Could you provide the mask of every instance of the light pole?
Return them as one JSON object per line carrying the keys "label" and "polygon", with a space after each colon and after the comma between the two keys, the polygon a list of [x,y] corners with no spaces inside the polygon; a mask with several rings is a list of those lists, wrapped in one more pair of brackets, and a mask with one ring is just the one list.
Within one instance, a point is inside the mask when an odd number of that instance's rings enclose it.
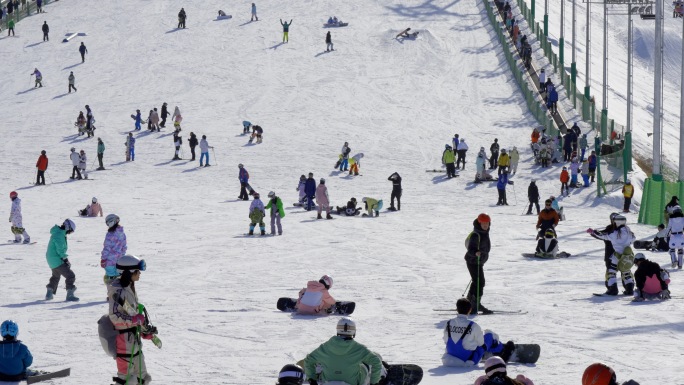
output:
{"label": "light pole", "polygon": [[[565,0],[560,0],[561,6],[560,34],[559,43],[559,58],[560,64],[561,72],[563,75],[565,70],[564,61],[564,8]],[[561,84],[564,84],[563,79],[564,81],[565,76],[561,76]]]}
{"label": "light pole", "polygon": [[585,74],[585,83],[584,94],[585,100],[583,104],[583,109],[582,113],[583,117],[583,120],[590,120],[591,116],[590,115],[591,108],[590,103],[590,81],[591,45],[591,35],[590,12],[590,2],[586,2],[586,54],[585,67],[586,65]]}
{"label": "light pole", "polygon": [[653,140],[653,164],[652,179],[655,181],[662,181],[661,165],[662,141],[662,135],[661,131],[662,123],[662,100],[663,64],[663,0],[656,0],[655,41],[655,49],[654,94]]}
{"label": "light pole", "polygon": [[572,51],[571,74],[571,78],[573,85],[572,89],[573,93],[573,107],[576,108],[576,77],[577,73],[576,62],[576,0],[572,0]]}
{"label": "light pole", "polygon": [[624,161],[624,180],[626,181],[628,171],[632,171],[632,124],[633,84],[633,21],[631,9],[631,6],[628,6],[628,29],[627,74],[627,116],[625,138],[625,142],[623,152],[625,154]]}
{"label": "light pole", "polygon": [[[682,42],[682,61],[681,80],[682,82],[680,86],[680,138],[679,161],[679,169],[678,182],[684,182],[684,86],[684,40]],[[683,39],[684,39],[684,17],[682,17],[683,21],[682,33]]]}
{"label": "light pole", "polygon": [[544,33],[545,37],[548,37],[548,0],[545,0],[544,18],[543,23],[544,29]]}
{"label": "light pole", "polygon": [[607,139],[607,93],[608,71],[608,31],[608,3],[604,1],[603,39],[603,73],[602,96],[602,102],[601,119],[600,123],[601,127],[601,139],[605,142]]}

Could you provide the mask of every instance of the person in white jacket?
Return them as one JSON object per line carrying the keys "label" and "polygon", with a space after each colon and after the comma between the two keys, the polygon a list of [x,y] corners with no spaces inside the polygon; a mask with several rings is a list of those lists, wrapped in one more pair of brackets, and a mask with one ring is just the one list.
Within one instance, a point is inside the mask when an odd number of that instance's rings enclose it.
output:
{"label": "person in white jacket", "polygon": [[[461,169],[465,169],[466,157],[466,153],[469,148],[464,138],[461,138],[458,146],[456,150],[457,150],[457,154],[456,169]],[[463,167],[461,168],[460,166],[461,162],[463,163]]]}
{"label": "person in white jacket", "polygon": [[11,223],[11,230],[15,237],[14,243],[20,243],[23,235],[23,243],[27,244],[30,243],[30,236],[23,227],[21,208],[21,201],[16,191],[12,191],[10,194],[10,198],[12,202],[11,210],[9,220]]}
{"label": "person in white jacket", "polygon": [[86,170],[87,166],[87,158],[86,154],[84,150],[81,150],[79,156],[79,169],[82,173],[83,177],[88,180],[88,175]]}
{"label": "person in white jacket", "polygon": [[[207,167],[210,166],[209,159],[209,148],[213,149],[213,147],[208,145],[208,142],[206,138],[206,135],[203,135],[202,138],[199,143],[200,150],[201,154],[200,159],[200,167]],[[203,160],[206,156],[206,161],[203,166]]]}
{"label": "person in white jacket", "polygon": [[[680,206],[674,206],[669,217],[668,225],[665,230],[670,235],[669,240],[669,253],[671,257],[672,268],[679,267],[677,268],[682,269],[684,253],[684,215]],[[677,257],[674,250],[677,250],[678,257]]]}
{"label": "person in white jacket", "polygon": [[70,158],[72,162],[73,167],[72,171],[72,175],[69,179],[82,179],[82,177],[79,169],[80,157],[79,153],[77,153],[75,148],[73,146],[71,149]]}
{"label": "person in white jacket", "polygon": [[623,215],[617,214],[612,217],[612,225],[602,231],[587,228],[587,232],[593,237],[600,240],[609,241],[614,251],[607,263],[606,282],[607,291],[605,295],[618,295],[617,282],[617,271],[621,271],[621,279],[625,295],[632,295],[634,288],[634,280],[631,271],[634,259],[634,253],[631,247],[631,243],[636,239],[633,233],[626,225],[626,219]]}

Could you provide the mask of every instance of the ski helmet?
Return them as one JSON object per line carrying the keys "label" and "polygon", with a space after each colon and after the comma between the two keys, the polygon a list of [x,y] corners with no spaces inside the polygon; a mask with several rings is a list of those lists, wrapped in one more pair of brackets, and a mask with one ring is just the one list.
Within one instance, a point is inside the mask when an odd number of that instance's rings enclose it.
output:
{"label": "ski helmet", "polygon": [[116,214],[110,214],[105,218],[105,222],[107,226],[107,227],[111,228],[112,227],[119,223],[120,219]]}
{"label": "ski helmet", "polygon": [[18,195],[19,194],[15,191],[11,191],[9,195],[10,199],[13,199],[17,197]]}
{"label": "ski helmet", "polygon": [[452,147],[448,144],[446,144],[445,147],[445,149],[449,149]]}
{"label": "ski helmet", "polygon": [[587,367],[584,372],[582,378],[582,385],[613,385],[617,384],[616,379],[616,375],[614,371],[609,367],[601,363],[594,363]]}
{"label": "ski helmet", "polygon": [[97,198],[95,197],[92,198],[92,203],[97,203]]}
{"label": "ski helmet", "polygon": [[256,191],[253,195],[254,199],[260,199],[260,194],[257,192]]}
{"label": "ski helmet", "polygon": [[142,260],[136,256],[132,255],[125,255],[119,259],[116,264],[117,271],[120,275],[125,271],[131,271],[135,270],[146,271],[146,264],[144,260]]}
{"label": "ski helmet", "polygon": [[350,200],[350,201],[355,202],[357,201],[355,197],[352,197]]}
{"label": "ski helmet", "polygon": [[642,253],[638,253],[636,254],[635,254],[634,258],[634,262],[638,261],[639,260],[645,260],[645,255]]}
{"label": "ski helmet", "polygon": [[506,364],[504,360],[500,357],[496,356],[492,356],[485,361],[485,365],[484,367],[487,378],[498,372],[506,374]]}
{"label": "ski helmet", "polygon": [[67,218],[63,223],[64,229],[68,232],[75,232],[76,226],[74,222],[70,219]]}
{"label": "ski helmet", "polygon": [[275,192],[271,191],[268,193],[268,197],[270,198],[274,198],[275,196]]}
{"label": "ski helmet", "polygon": [[320,184],[325,184],[325,179],[323,178],[320,179]]}
{"label": "ski helmet", "polygon": [[626,224],[627,220],[623,215],[617,214],[613,219],[614,224],[618,227],[623,226]]}
{"label": "ski helmet", "polygon": [[478,215],[477,220],[480,224],[485,223],[490,223],[491,221],[491,219],[489,215],[485,213],[482,213]]}
{"label": "ski helmet", "polygon": [[351,318],[345,317],[338,321],[337,328],[337,335],[340,336],[350,337],[354,338],[356,333],[356,324]]}
{"label": "ski helmet", "polygon": [[73,147],[69,150],[72,152],[76,151],[75,147]]}
{"label": "ski helmet", "polygon": [[302,385],[304,381],[304,372],[303,368],[297,365],[289,364],[283,367],[279,372],[277,385]]}
{"label": "ski helmet", "polygon": [[328,275],[323,275],[319,281],[319,282],[326,286],[326,289],[328,289],[332,288],[333,282],[333,278]]}
{"label": "ski helmet", "polygon": [[12,337],[16,338],[18,334],[19,329],[17,324],[11,320],[5,320],[0,326],[0,334],[3,338],[8,337]]}

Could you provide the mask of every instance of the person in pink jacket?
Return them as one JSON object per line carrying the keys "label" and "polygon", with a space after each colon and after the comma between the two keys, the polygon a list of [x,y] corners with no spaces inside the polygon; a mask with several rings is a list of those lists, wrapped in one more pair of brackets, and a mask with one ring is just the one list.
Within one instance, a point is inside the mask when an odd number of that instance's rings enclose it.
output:
{"label": "person in pink jacket", "polygon": [[322,219],[322,211],[325,207],[326,213],[326,219],[333,219],[330,214],[331,208],[328,195],[327,188],[325,184],[325,179],[321,177],[320,183],[316,189],[315,194],[316,202],[318,205],[318,214],[317,219]]}
{"label": "person in pink jacket", "polygon": [[333,280],[329,275],[325,275],[318,281],[309,281],[306,288],[303,288],[299,293],[299,298],[296,305],[297,313],[311,315],[327,315],[333,308],[336,302],[334,298],[329,294],[328,290],[332,287]]}

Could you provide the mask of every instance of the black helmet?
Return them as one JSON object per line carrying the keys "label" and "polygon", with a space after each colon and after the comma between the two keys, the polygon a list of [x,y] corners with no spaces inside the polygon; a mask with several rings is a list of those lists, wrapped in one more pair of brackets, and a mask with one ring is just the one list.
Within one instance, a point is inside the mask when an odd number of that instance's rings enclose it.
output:
{"label": "black helmet", "polygon": [[302,385],[304,381],[304,370],[299,365],[288,364],[283,367],[279,372],[277,385]]}

